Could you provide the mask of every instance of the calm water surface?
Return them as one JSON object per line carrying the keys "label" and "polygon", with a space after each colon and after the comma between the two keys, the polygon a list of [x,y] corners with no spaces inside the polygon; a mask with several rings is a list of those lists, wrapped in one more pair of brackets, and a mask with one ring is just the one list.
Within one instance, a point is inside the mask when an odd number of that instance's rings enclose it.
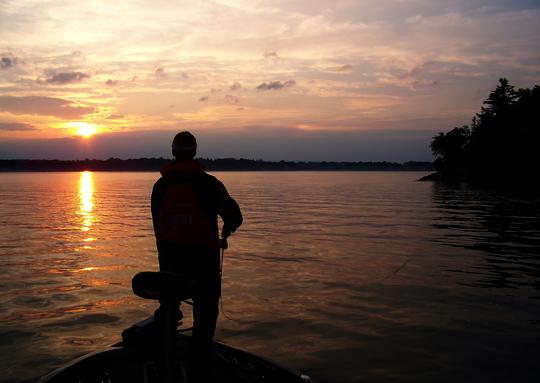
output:
{"label": "calm water surface", "polygon": [[[306,372],[322,382],[373,382],[536,381],[540,370],[540,197],[478,190],[462,185],[446,186],[416,181],[423,173],[363,172],[230,172],[217,174],[242,207],[245,223],[232,238],[224,260],[223,309],[216,338]],[[152,313],[156,304],[131,295],[131,277],[140,270],[158,270],[150,214],[149,197],[158,173],[83,173],[0,173],[0,352],[1,382],[33,381],[36,377],[77,356],[117,341],[121,330]]]}

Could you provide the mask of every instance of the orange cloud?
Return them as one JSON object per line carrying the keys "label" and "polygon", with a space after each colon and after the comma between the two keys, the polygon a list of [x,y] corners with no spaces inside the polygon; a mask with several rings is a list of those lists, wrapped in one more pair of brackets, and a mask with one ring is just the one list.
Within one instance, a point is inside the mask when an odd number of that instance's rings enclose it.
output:
{"label": "orange cloud", "polygon": [[65,119],[81,118],[85,115],[93,113],[97,110],[93,107],[83,106],[78,106],[67,100],[41,96],[24,96],[20,97],[14,96],[0,96],[0,112],[6,112],[19,115],[40,115],[53,116]]}
{"label": "orange cloud", "polygon": [[36,128],[32,125],[27,123],[7,122],[0,122],[0,131],[23,131],[36,130]]}

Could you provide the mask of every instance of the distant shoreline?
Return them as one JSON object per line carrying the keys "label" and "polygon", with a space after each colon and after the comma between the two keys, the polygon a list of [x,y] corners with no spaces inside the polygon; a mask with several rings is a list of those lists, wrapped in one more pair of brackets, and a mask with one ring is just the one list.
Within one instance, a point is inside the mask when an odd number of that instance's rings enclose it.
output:
{"label": "distant shoreline", "polygon": [[[207,171],[434,171],[432,162],[411,161],[402,163],[388,162],[343,162],[321,161],[314,162],[302,161],[270,161],[226,158],[222,159],[198,159]],[[0,172],[35,172],[94,171],[159,171],[172,160],[163,158],[143,158],[122,160],[115,157],[105,160],[0,160]]]}

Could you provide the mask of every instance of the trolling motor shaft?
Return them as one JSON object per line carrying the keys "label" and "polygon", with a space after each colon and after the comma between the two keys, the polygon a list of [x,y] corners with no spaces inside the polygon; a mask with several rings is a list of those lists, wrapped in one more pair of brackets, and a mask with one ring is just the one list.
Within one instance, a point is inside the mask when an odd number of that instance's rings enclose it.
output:
{"label": "trolling motor shaft", "polygon": [[158,362],[162,364],[164,375],[164,382],[171,383],[174,381],[174,352],[176,345],[176,338],[177,320],[178,306],[180,302],[186,300],[192,296],[190,283],[179,274],[171,272],[141,272],[134,276],[132,280],[132,286],[134,293],[138,296],[146,299],[159,300],[161,306],[155,311],[154,317],[158,338],[156,353],[158,357]]}

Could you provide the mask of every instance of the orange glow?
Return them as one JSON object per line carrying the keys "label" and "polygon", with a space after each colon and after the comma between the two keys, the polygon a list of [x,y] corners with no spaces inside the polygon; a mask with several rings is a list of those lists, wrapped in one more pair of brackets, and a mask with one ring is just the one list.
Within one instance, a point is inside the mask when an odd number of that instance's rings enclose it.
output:
{"label": "orange glow", "polygon": [[88,138],[97,133],[97,128],[95,124],[84,122],[72,122],[68,124],[70,128],[75,129],[76,129],[76,134],[84,138]]}

